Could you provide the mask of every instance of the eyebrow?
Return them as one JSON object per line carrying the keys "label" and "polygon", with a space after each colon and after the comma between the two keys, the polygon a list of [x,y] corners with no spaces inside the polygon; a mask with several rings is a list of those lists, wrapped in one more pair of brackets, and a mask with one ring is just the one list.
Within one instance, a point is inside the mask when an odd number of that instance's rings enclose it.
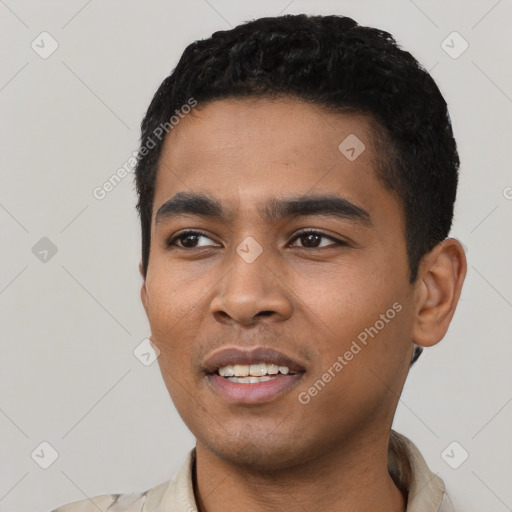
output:
{"label": "eyebrow", "polygon": [[[354,204],[347,199],[336,195],[305,195],[307,196],[291,197],[282,199],[272,198],[267,203],[258,205],[258,210],[261,216],[268,222],[276,222],[283,219],[298,216],[321,215],[355,221],[368,227],[372,225],[370,214],[363,208]],[[233,217],[227,213],[217,199],[203,194],[180,192],[160,206],[156,214],[155,223],[161,222],[184,215],[194,215],[221,220],[227,222]]]}

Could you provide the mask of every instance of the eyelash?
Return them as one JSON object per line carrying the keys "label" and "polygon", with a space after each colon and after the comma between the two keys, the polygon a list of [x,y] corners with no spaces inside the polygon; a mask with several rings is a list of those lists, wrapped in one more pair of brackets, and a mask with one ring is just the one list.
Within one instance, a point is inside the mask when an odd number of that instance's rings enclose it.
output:
{"label": "eyelash", "polygon": [[[169,247],[175,246],[181,249],[190,250],[203,248],[201,247],[192,247],[192,248],[175,245],[176,241],[187,236],[195,235],[211,239],[210,237],[203,233],[199,231],[191,230],[186,230],[172,237],[168,241],[166,245]],[[333,245],[345,246],[349,245],[347,243],[324,233],[322,231],[310,229],[305,229],[305,230],[298,232],[292,240],[295,241],[300,238],[309,235],[318,235],[322,238],[326,238],[330,240],[335,243]],[[306,247],[298,247],[304,249],[316,250],[323,249],[322,247],[314,247],[310,248]]]}

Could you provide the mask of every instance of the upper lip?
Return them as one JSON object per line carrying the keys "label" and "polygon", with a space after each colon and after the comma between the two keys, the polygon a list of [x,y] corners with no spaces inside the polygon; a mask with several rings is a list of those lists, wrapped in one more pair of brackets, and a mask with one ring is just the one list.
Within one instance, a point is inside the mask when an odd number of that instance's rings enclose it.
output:
{"label": "upper lip", "polygon": [[297,362],[280,352],[268,347],[258,347],[250,349],[234,347],[226,347],[215,352],[205,360],[204,365],[206,372],[211,374],[216,372],[220,368],[230,365],[238,364],[239,365],[249,365],[263,362],[287,367],[294,372],[303,372],[304,368]]}

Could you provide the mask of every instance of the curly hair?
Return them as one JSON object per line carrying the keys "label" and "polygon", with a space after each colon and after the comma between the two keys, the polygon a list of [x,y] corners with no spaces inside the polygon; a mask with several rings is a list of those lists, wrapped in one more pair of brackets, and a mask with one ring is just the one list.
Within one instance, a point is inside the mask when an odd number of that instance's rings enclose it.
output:
{"label": "curly hair", "polygon": [[209,38],[193,42],[185,50],[175,68],[159,87],[142,122],[141,149],[138,156],[135,174],[139,200],[137,206],[142,226],[142,268],[145,276],[149,262],[151,223],[156,174],[164,138],[157,139],[151,151],[142,151],[147,141],[158,127],[169,120],[173,113],[192,98],[201,103],[227,98],[288,96],[322,106],[335,113],[352,113],[368,115],[373,121],[379,161],[377,174],[384,186],[395,194],[403,207],[410,282],[416,281],[420,259],[448,235],[451,226],[458,179],[459,160],[446,103],[431,76],[410,53],[400,48],[391,34],[375,28],[360,26],[351,18],[339,16],[310,16],[302,14],[257,19],[240,25],[230,30],[216,32]]}

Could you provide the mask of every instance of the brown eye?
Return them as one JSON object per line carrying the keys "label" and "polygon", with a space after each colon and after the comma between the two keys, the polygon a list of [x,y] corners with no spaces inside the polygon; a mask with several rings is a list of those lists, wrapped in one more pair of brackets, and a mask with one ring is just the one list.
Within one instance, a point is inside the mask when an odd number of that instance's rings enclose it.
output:
{"label": "brown eye", "polygon": [[[301,245],[297,247],[308,248],[312,248],[314,249],[328,246],[341,245],[346,245],[342,240],[338,240],[319,231],[305,231],[298,234],[293,240],[300,240]],[[327,240],[332,242],[330,243],[323,243],[321,239]]]}
{"label": "brown eye", "polygon": [[201,232],[193,231],[185,231],[173,237],[167,244],[169,246],[176,246],[182,248],[195,248],[215,245],[214,243],[210,244],[202,242],[201,243],[201,239],[208,240],[212,240]]}
{"label": "brown eye", "polygon": [[302,235],[299,238],[303,246],[310,247],[318,247],[319,244],[322,238],[325,238],[321,235],[315,234],[309,233],[311,234],[306,234]]}

